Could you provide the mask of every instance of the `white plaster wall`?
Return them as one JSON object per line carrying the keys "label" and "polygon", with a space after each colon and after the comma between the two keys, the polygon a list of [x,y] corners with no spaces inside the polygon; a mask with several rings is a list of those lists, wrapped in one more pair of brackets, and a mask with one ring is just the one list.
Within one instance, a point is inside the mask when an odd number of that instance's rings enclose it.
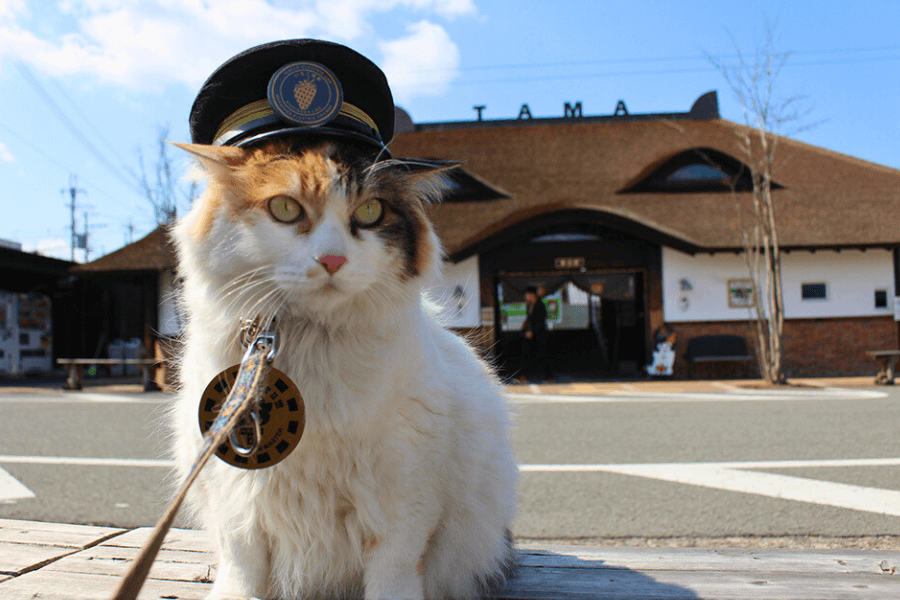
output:
{"label": "white plaster wall", "polygon": [[[479,271],[478,255],[467,258],[459,263],[445,262],[443,272],[443,281],[427,290],[429,296],[440,308],[440,318],[446,327],[478,327],[481,323]],[[462,291],[461,295],[454,293],[458,288]]]}
{"label": "white plaster wall", "polygon": [[[783,258],[783,281],[786,318],[806,318],[817,317],[893,315],[893,261],[891,252],[887,250],[844,250],[839,253],[831,251],[803,252],[792,252]],[[801,283],[824,283],[827,287],[827,298],[823,300],[801,300]],[[876,289],[886,290],[888,299],[887,308],[874,309],[874,293]]]}
{"label": "white plaster wall", "polygon": [[158,312],[159,334],[165,336],[176,335],[181,333],[181,322],[178,317],[177,306],[175,299],[175,276],[173,271],[167,271],[160,274],[159,279],[159,301]]}
{"label": "white plaster wall", "polygon": [[[793,252],[783,255],[782,274],[786,318],[819,318],[893,315],[893,265],[890,250],[844,250],[842,251]],[[728,280],[748,278],[744,256],[727,253],[711,255],[700,254],[692,256],[664,247],[662,253],[664,309],[665,320],[670,322],[739,320],[748,318],[749,309],[728,307]],[[828,297],[824,300],[801,300],[801,287],[802,283],[826,283]],[[877,310],[874,306],[874,292],[879,289],[887,291],[888,307]],[[681,279],[690,282],[691,290],[682,290]]]}

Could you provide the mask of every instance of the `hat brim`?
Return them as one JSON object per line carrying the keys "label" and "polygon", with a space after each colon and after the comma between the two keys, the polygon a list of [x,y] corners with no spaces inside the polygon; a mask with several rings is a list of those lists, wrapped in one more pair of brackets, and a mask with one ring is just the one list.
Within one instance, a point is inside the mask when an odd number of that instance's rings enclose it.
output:
{"label": "hat brim", "polygon": [[379,156],[385,158],[391,158],[390,151],[386,145],[366,135],[347,130],[327,127],[288,127],[255,134],[228,144],[232,146],[245,148],[269,140],[281,137],[300,136],[307,138],[320,137],[337,138],[362,143],[367,147],[379,150]]}

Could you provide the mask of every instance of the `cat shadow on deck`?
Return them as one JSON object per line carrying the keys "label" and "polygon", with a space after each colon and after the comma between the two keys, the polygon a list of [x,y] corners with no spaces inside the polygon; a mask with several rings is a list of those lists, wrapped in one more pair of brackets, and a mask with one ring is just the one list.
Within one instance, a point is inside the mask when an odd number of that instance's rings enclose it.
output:
{"label": "cat shadow on deck", "polygon": [[[501,586],[495,589],[488,597],[497,600],[516,600],[528,598],[534,600],[558,600],[570,598],[602,598],[608,600],[700,600],[696,592],[679,584],[660,581],[638,570],[616,564],[615,558],[607,559],[604,554],[604,548],[583,548],[572,547],[521,548],[516,551],[517,566],[512,576]],[[627,551],[630,556],[632,552],[639,558],[629,557],[628,562],[647,571],[666,568],[654,565],[656,550],[649,548],[634,548]],[[615,554],[616,549],[607,554]]]}

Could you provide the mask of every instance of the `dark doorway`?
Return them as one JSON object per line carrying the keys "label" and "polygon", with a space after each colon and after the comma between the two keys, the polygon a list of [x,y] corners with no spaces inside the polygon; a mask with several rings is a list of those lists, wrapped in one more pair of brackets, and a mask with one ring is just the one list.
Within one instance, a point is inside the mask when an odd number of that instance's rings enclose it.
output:
{"label": "dark doorway", "polygon": [[503,375],[513,377],[522,374],[522,332],[518,328],[525,316],[516,319],[503,305],[518,302],[527,286],[545,287],[547,301],[554,300],[562,307],[564,315],[559,323],[555,323],[549,336],[550,363],[558,378],[569,377],[590,379],[641,377],[650,354],[649,332],[662,323],[661,245],[643,235],[648,231],[636,224],[606,214],[583,210],[565,210],[537,216],[517,223],[491,239],[491,245],[482,250],[479,257],[482,307],[494,306],[494,357]]}
{"label": "dark doorway", "polygon": [[548,358],[553,374],[566,378],[608,378],[633,377],[642,372],[646,361],[646,316],[643,271],[603,272],[564,272],[504,273],[495,277],[498,353],[502,372],[508,379],[523,376],[525,372],[522,326],[525,317],[524,292],[529,285],[538,288],[548,311]]}

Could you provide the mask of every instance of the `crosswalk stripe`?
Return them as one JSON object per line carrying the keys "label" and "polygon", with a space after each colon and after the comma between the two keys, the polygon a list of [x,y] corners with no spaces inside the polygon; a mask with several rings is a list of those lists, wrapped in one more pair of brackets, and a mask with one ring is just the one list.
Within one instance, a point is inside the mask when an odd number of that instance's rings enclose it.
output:
{"label": "crosswalk stripe", "polygon": [[0,469],[0,503],[15,501],[22,499],[34,498],[35,494],[28,488],[3,469]]}
{"label": "crosswalk stripe", "polygon": [[878,459],[852,459],[706,463],[614,464],[581,465],[577,464],[520,465],[520,471],[527,473],[612,473],[709,488],[757,495],[895,516],[900,516],[900,491],[860,486],[772,473],[759,472],[749,469],[885,466],[900,466],[900,458],[882,458]]}

